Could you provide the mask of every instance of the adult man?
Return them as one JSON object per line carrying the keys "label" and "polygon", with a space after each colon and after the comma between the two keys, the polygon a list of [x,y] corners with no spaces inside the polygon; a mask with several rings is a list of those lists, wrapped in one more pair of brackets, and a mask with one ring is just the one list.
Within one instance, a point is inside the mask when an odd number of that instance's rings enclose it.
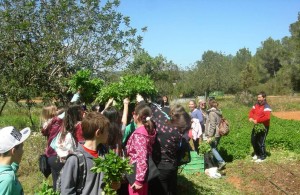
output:
{"label": "adult man", "polygon": [[20,131],[20,132],[10,125],[9,127],[5,127],[0,130],[0,195],[20,195],[24,194],[21,184],[18,179],[16,174],[19,167],[23,153],[23,142],[29,137],[30,133],[30,129],[26,128]]}
{"label": "adult man", "polygon": [[[257,163],[265,161],[266,155],[265,142],[268,132],[270,124],[270,119],[271,111],[272,111],[269,105],[266,100],[266,93],[262,91],[262,92],[258,93],[257,99],[257,103],[253,106],[249,113],[249,121],[253,123],[254,125],[251,136],[251,141],[254,151],[254,156],[252,157]],[[263,128],[258,128],[260,126]]]}

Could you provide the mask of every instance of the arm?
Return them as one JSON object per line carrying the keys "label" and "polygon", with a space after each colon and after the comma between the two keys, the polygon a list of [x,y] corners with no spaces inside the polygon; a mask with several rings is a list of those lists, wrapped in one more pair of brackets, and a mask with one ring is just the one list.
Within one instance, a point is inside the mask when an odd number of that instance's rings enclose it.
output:
{"label": "arm", "polygon": [[77,161],[77,157],[73,156],[70,156],[67,160],[63,168],[61,176],[61,194],[68,194],[72,195],[72,194],[76,195],[76,186],[78,174],[77,176],[77,170],[79,169]]}
{"label": "arm", "polygon": [[1,173],[0,176],[0,194],[6,195],[15,194],[12,192],[16,191],[14,190],[15,186],[15,182],[17,181],[14,180],[14,176],[8,173]]}
{"label": "arm", "polygon": [[101,112],[102,115],[103,113],[106,109],[110,107],[113,102],[114,98],[110,98],[106,104],[105,107]]}
{"label": "arm", "polygon": [[216,124],[217,126],[216,121],[216,117],[214,116],[215,114],[214,112],[210,112],[208,116],[209,120],[209,124],[208,129],[209,127],[208,132],[208,137],[213,137],[215,135],[216,129]]}
{"label": "arm", "polygon": [[263,123],[269,120],[270,120],[271,112],[272,111],[264,111],[263,115],[256,119],[256,122],[259,123]]}
{"label": "arm", "polygon": [[55,117],[53,118],[52,118],[50,122],[44,127],[42,127],[41,132],[43,135],[43,136],[47,136],[48,137],[50,133],[50,130],[52,126],[56,121],[56,117]]}
{"label": "arm", "polygon": [[203,118],[202,113],[199,109],[196,114],[197,115],[197,119],[198,119],[200,124],[203,124]]}
{"label": "arm", "polygon": [[128,109],[129,105],[130,102],[128,98],[125,98],[123,101],[124,108],[123,109],[123,113],[121,121],[122,121],[122,125],[125,126],[127,125]]}
{"label": "arm", "polygon": [[254,119],[255,111],[255,106],[253,106],[249,112],[249,116],[248,114],[249,122],[252,118],[252,121]]}
{"label": "arm", "polygon": [[148,167],[147,160],[148,162],[147,153],[147,147],[148,141],[146,136],[140,134],[136,134],[136,140],[138,140],[137,144],[136,145],[137,148],[136,149],[137,156],[136,163],[136,179],[135,183],[139,185],[142,185],[145,179],[146,173],[148,169]]}

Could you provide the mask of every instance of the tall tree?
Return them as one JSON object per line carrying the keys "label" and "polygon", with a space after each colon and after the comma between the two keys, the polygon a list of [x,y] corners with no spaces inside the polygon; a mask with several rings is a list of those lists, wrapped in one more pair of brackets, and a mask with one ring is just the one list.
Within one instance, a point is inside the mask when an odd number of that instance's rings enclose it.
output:
{"label": "tall tree", "polygon": [[276,77],[276,73],[279,71],[282,66],[281,62],[280,61],[280,55],[281,57],[283,51],[282,48],[281,42],[278,40],[273,40],[272,38],[268,38],[266,41],[262,42],[262,46],[259,48],[258,49],[256,53],[256,57],[260,59],[260,62],[262,65],[267,71],[270,77]]}
{"label": "tall tree", "polygon": [[20,99],[30,99],[35,96],[40,95],[45,93],[57,98],[59,94],[63,95],[66,91],[64,86],[67,84],[66,79],[78,69],[90,69],[94,71],[103,71],[108,68],[120,66],[127,63],[131,56],[140,46],[142,40],[142,36],[137,36],[137,29],[130,26],[130,18],[121,14],[116,10],[121,1],[117,0],[111,0],[107,1],[103,4],[98,0],[79,1],[75,0],[62,0],[58,1],[48,0],[2,0],[0,3],[0,69],[1,67],[0,79],[5,82],[10,86],[8,89],[0,90],[6,93],[17,102]]}
{"label": "tall tree", "polygon": [[174,90],[174,88],[173,83],[177,83],[180,80],[179,67],[171,61],[167,61],[167,59],[161,55],[159,55],[155,57],[150,56],[148,52],[144,50],[140,50],[134,57],[134,60],[128,65],[127,72],[142,75],[146,75],[150,77],[155,83],[155,85],[160,93],[165,95],[172,94]]}
{"label": "tall tree", "polygon": [[[210,92],[217,90],[224,91],[228,90],[228,85],[230,81],[232,79],[230,76],[228,67],[229,67],[231,63],[229,57],[222,54],[223,53],[214,52],[209,50],[209,51],[204,52],[202,56],[202,60],[196,62],[196,70],[192,71],[191,78],[194,81],[189,84],[194,85],[194,89],[199,89],[198,93],[209,95]],[[195,81],[198,80],[198,82]]]}

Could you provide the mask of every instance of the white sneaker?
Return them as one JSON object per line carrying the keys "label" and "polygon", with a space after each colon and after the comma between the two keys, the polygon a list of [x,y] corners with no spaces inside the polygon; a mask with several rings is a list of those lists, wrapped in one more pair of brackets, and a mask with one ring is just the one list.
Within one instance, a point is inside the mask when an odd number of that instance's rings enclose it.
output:
{"label": "white sneaker", "polygon": [[255,154],[252,158],[252,160],[257,160],[258,158],[257,154],[256,156]]}
{"label": "white sneaker", "polygon": [[258,159],[253,162],[258,163],[260,163],[265,161],[266,160]]}

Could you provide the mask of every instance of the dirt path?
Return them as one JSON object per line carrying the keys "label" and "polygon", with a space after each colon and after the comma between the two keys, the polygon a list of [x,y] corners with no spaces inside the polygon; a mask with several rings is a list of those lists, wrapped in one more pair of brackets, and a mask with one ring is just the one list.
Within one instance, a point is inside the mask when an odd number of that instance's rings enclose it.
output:
{"label": "dirt path", "polygon": [[300,111],[285,111],[283,112],[272,112],[273,115],[279,118],[291,120],[300,120]]}
{"label": "dirt path", "polygon": [[299,194],[300,184],[300,170],[298,162],[280,164],[273,162],[266,162],[259,164],[240,161],[237,166],[233,167],[229,167],[226,169],[227,175],[227,181],[239,189],[247,194]]}

